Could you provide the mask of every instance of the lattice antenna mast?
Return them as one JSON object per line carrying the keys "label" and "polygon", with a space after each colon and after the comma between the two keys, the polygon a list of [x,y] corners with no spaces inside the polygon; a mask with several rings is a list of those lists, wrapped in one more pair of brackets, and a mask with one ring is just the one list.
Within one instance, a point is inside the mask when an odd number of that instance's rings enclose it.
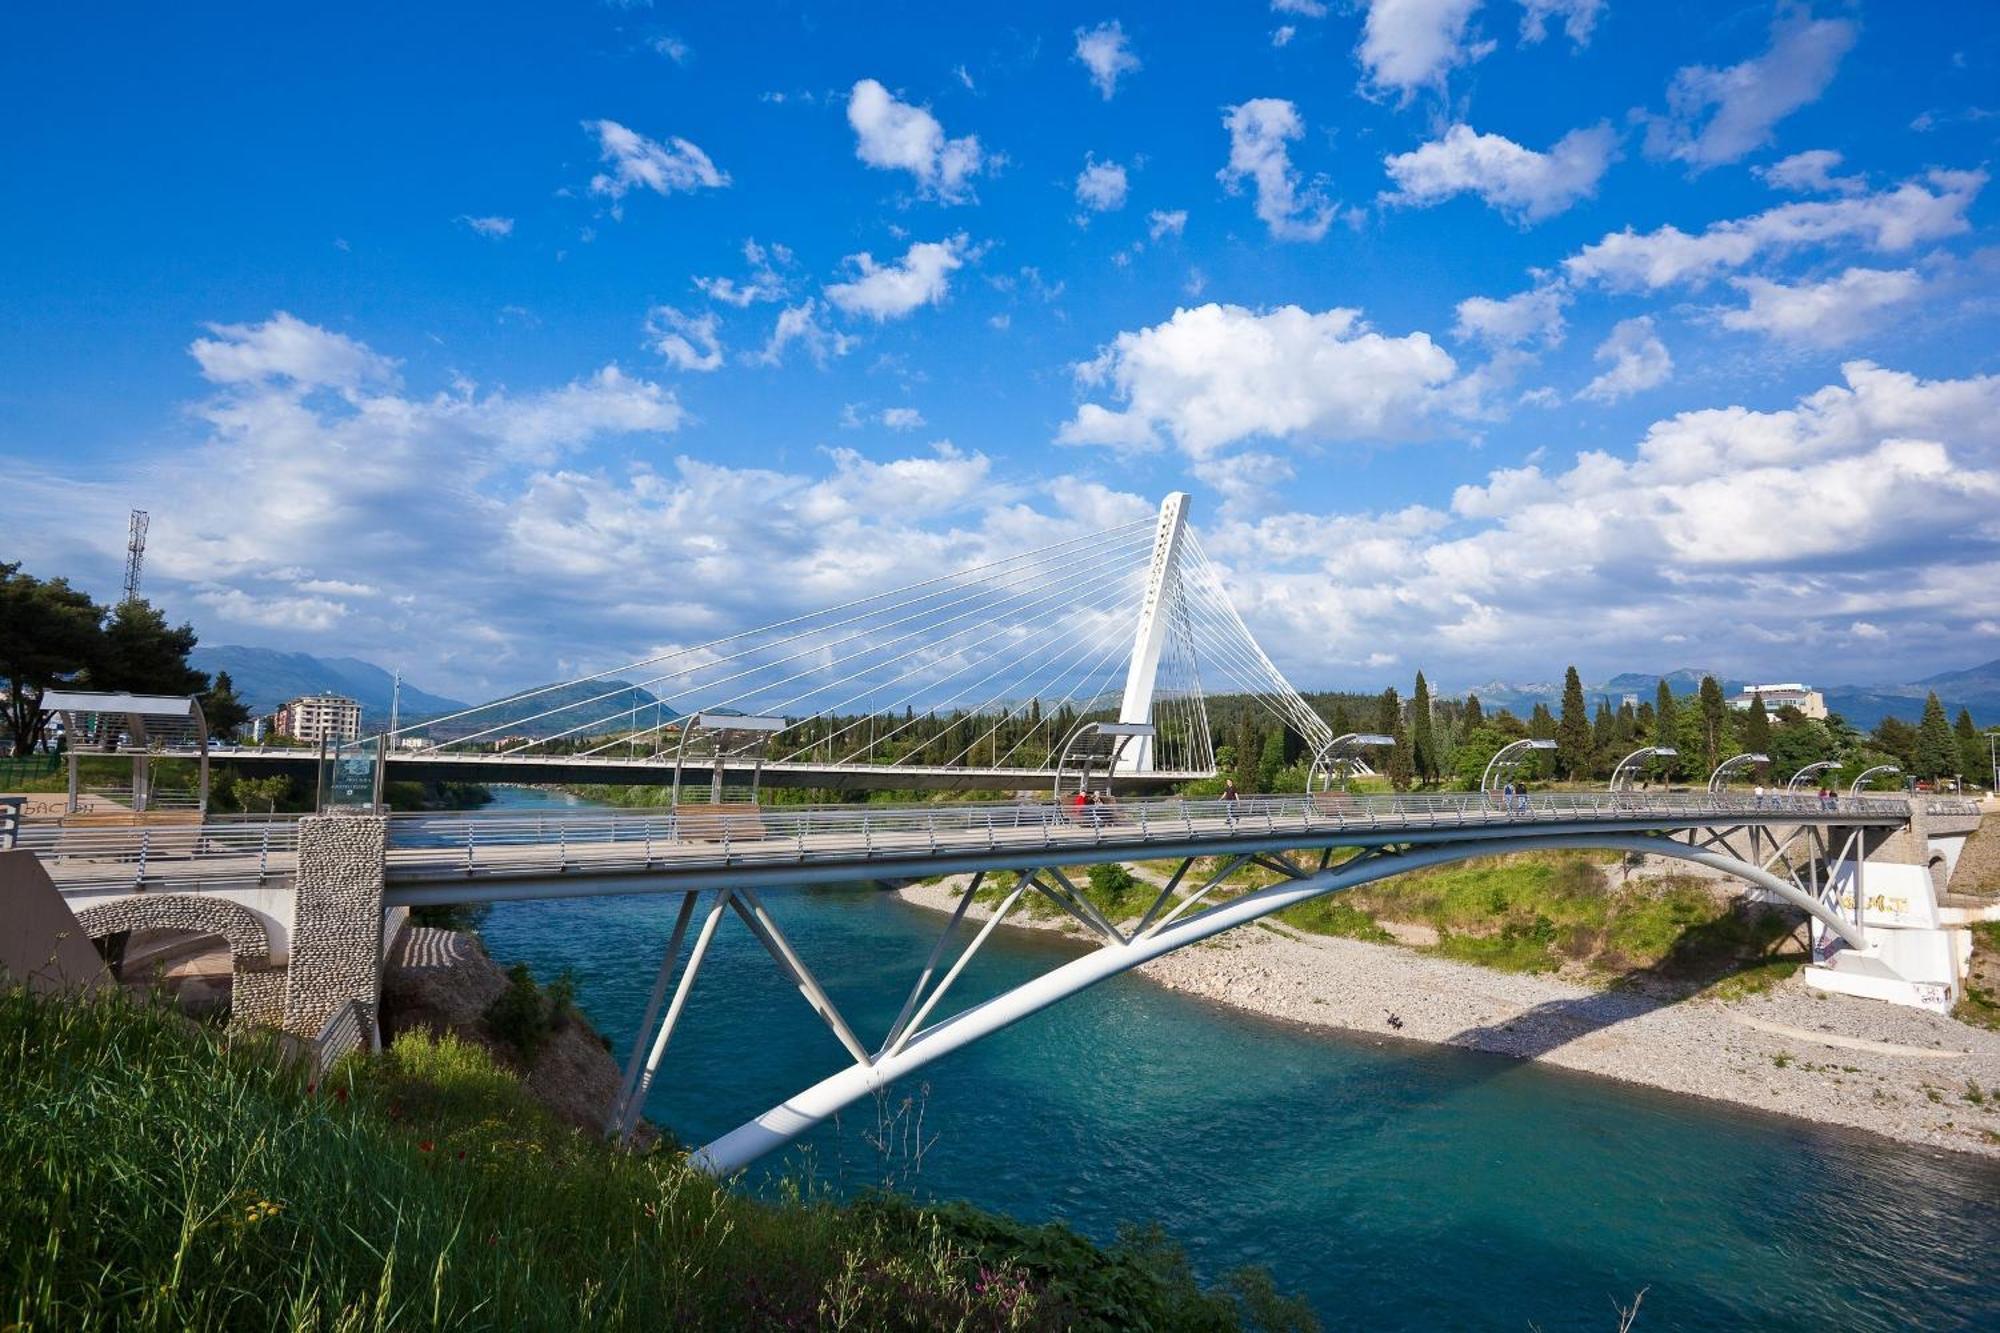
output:
{"label": "lattice antenna mast", "polygon": [[134,508],[130,514],[129,532],[123,589],[123,600],[129,602],[138,599],[149,520],[148,511]]}

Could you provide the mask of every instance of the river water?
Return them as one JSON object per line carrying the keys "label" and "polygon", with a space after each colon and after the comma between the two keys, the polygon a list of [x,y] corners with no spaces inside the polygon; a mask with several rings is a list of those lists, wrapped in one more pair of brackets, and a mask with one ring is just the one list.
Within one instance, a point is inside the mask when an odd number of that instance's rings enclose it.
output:
{"label": "river water", "polygon": [[[858,1105],[780,1164],[842,1192],[888,1178],[919,1197],[958,1198],[1035,1223],[1058,1218],[1103,1241],[1126,1222],[1159,1222],[1208,1277],[1253,1262],[1310,1299],[1330,1328],[1615,1329],[1617,1306],[1646,1291],[1638,1329],[2000,1329],[2000,1166],[1470,1052],[1297,1030],[1124,977],[1115,979],[937,1063],[882,1104]],[[690,1145],[702,1143],[843,1066],[845,1051],[733,917],[720,931],[645,1112]],[[641,1014],[678,899],[630,897],[496,905],[482,931],[495,958],[575,975],[580,1006],[624,1058]],[[945,920],[870,889],[769,890],[761,897],[866,1043],[880,1040]],[[999,931],[954,990],[948,1008],[994,994],[1077,953],[1070,941]],[[516,807],[564,798],[503,788],[503,802]]]}

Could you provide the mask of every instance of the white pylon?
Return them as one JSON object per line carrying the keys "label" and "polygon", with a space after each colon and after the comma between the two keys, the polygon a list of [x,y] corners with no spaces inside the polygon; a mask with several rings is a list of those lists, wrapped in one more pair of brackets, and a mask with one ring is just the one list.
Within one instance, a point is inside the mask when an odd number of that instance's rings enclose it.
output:
{"label": "white pylon", "polygon": [[[1156,677],[1169,625],[1168,604],[1178,566],[1189,497],[1184,491],[1166,495],[1160,510],[1154,547],[1118,718],[1123,723],[1151,723]],[[1155,768],[1154,736],[1136,737],[1121,750],[1116,766],[1118,772],[1147,772]]]}

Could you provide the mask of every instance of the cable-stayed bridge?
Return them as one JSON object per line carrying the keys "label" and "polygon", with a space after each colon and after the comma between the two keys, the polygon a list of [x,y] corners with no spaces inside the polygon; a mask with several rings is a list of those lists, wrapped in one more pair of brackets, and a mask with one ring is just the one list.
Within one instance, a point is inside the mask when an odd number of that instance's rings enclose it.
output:
{"label": "cable-stayed bridge", "polygon": [[[1270,713],[1318,753],[1334,739],[1326,724],[1289,684],[1238,616],[1187,515],[1187,496],[1175,493],[1153,519],[1129,523],[703,643],[673,646],[648,657],[396,729],[359,747],[388,777],[534,783],[659,783],[705,791],[716,801],[756,786],[856,789],[1047,790],[1062,773],[1142,791],[1215,774],[1209,700],[1230,694]],[[239,748],[214,753],[241,768],[288,766],[308,772],[314,758],[299,751]]]}

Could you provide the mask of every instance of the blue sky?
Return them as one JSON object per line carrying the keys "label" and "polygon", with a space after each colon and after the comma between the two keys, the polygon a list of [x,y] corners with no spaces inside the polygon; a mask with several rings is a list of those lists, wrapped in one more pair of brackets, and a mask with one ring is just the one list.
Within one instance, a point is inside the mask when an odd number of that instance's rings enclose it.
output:
{"label": "blue sky", "polygon": [[154,512],[147,591],[209,640],[354,653],[468,697],[706,637],[1143,512],[1181,488],[1250,625],[1300,685],[1381,685],[1421,667],[1448,684],[1702,664],[1740,675],[1883,681],[2000,657],[2000,375],[1991,163],[2000,126],[2000,13],[1979,5],[1641,5],[1629,0],[1298,0],[1210,7],[1024,6],[952,15],[933,6],[669,5],[586,6],[60,7],[11,17],[1,55],[0,442],[19,462],[0,498],[0,556],[115,592],[128,506]]}

